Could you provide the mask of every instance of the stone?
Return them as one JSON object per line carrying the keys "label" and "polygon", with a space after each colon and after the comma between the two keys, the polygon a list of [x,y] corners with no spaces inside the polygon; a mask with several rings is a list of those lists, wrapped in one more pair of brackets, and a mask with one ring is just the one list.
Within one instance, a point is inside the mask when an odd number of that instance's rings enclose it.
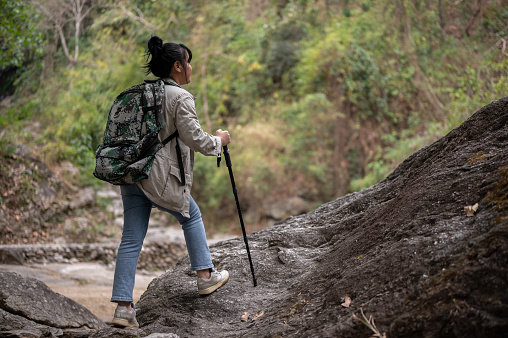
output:
{"label": "stone", "polygon": [[3,333],[7,332],[11,332],[30,329],[30,331],[34,331],[42,333],[42,331],[49,329],[49,326],[37,323],[18,315],[10,313],[0,308],[0,332]]}
{"label": "stone", "polygon": [[267,201],[263,204],[263,208],[265,215],[272,218],[276,220],[280,220],[292,216],[296,216],[305,213],[309,210],[309,205],[303,198],[299,197],[293,197],[289,198],[275,201]]}
{"label": "stone", "polygon": [[28,320],[46,326],[56,328],[83,328],[98,329],[102,328],[106,325],[88,310],[74,301],[49,289],[43,282],[33,278],[23,277],[17,273],[0,271],[0,308],[4,311],[10,314],[15,314]]}
{"label": "stone", "polygon": [[[503,98],[482,108],[460,126],[441,139],[413,154],[383,181],[363,191],[349,194],[326,204],[307,214],[288,218],[271,227],[249,235],[248,239],[258,285],[254,288],[244,243],[241,237],[220,242],[211,247],[212,259],[217,268],[230,270],[230,281],[214,293],[205,297],[198,295],[194,273],[189,273],[189,258],[184,256],[172,269],[152,281],[138,303],[138,321],[144,331],[174,333],[181,336],[236,337],[368,337],[374,333],[352,315],[372,317],[379,331],[391,337],[505,337],[508,327],[508,99]],[[254,321],[242,322],[240,318],[245,311],[253,314],[264,313]],[[480,206],[473,217],[467,217],[463,207],[476,204]],[[346,296],[352,300],[348,307],[341,306]]]}
{"label": "stone", "polygon": [[128,329],[123,329],[111,327],[107,327],[109,328],[104,328],[93,333],[88,336],[91,338],[122,338],[127,337],[134,338],[138,338],[146,336],[147,334],[146,332],[140,329],[136,329],[132,328]]}
{"label": "stone", "polygon": [[0,264],[22,265],[23,265],[24,261],[24,256],[21,250],[17,250],[16,248],[12,247],[0,247]]}
{"label": "stone", "polygon": [[91,206],[95,203],[95,190],[91,187],[85,187],[87,188],[80,189],[79,193],[74,196],[76,197],[72,200],[71,205],[72,208],[81,208]]}

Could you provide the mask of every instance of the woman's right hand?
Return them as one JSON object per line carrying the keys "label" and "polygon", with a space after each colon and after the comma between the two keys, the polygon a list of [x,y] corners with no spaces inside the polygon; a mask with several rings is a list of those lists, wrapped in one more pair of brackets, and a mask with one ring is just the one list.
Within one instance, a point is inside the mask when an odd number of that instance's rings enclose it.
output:
{"label": "woman's right hand", "polygon": [[228,145],[230,142],[230,135],[228,131],[224,131],[220,129],[219,128],[216,132],[215,136],[219,137],[221,140],[221,145],[222,147]]}

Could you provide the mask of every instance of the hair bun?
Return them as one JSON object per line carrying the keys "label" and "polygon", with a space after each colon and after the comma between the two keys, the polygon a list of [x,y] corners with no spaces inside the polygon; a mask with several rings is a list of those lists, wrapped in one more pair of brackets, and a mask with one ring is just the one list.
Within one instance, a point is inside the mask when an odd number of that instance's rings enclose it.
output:
{"label": "hair bun", "polygon": [[152,36],[148,42],[148,49],[152,55],[157,55],[159,52],[163,47],[163,41],[160,37],[156,36]]}

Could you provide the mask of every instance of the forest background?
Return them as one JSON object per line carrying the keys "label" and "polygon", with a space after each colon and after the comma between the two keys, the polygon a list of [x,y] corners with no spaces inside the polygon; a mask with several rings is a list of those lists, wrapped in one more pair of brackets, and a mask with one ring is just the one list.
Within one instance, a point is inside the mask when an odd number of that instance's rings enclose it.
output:
{"label": "forest background", "polygon": [[[232,136],[230,148],[242,209],[249,223],[264,223],[267,207],[280,200],[298,196],[307,202],[309,209],[348,193],[368,187],[387,176],[396,166],[415,151],[441,137],[461,123],[482,106],[508,95],[508,0],[341,0],[221,0],[217,1],[165,0],[38,0],[1,0],[0,114],[0,157],[4,180],[9,181],[9,161],[16,149],[15,144],[23,144],[51,168],[65,161],[73,163],[80,172],[66,179],[72,186],[102,188],[106,184],[92,177],[95,149],[101,143],[108,112],[115,97],[123,90],[144,80],[145,45],[153,33],[167,42],[185,43],[193,52],[193,81],[185,88],[195,96],[198,115],[204,130],[211,133],[220,128],[229,130]],[[215,159],[197,155],[193,195],[199,204],[209,227],[218,229],[236,221],[236,208],[226,168],[217,169]],[[37,190],[37,174],[27,171],[24,190]],[[7,194],[4,189],[0,202],[4,211]]]}

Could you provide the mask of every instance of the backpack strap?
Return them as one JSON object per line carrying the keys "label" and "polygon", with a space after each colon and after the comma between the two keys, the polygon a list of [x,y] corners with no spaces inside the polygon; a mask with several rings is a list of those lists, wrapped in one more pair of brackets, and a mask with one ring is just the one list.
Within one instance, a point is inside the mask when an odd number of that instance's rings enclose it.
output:
{"label": "backpack strap", "polygon": [[[176,149],[178,161],[180,172],[181,178],[181,182],[182,186],[184,186],[186,182],[185,178],[185,174],[184,170],[182,157],[181,152],[178,141],[178,138],[176,138]],[[163,146],[173,138],[178,136],[178,130],[177,130],[165,140],[163,142]],[[168,81],[163,80],[164,84],[173,86],[181,88],[179,85]]]}
{"label": "backpack strap", "polygon": [[173,133],[165,139],[162,141],[162,145],[164,146],[172,140],[173,138],[178,137],[178,130],[174,130],[176,131]]}
{"label": "backpack strap", "polygon": [[168,143],[174,138],[176,138],[176,149],[179,168],[180,172],[181,180],[181,186],[185,186],[186,182],[185,178],[185,174],[182,157],[181,152],[178,141],[178,130],[175,130],[171,135],[164,140],[163,139],[162,145],[164,146]]}
{"label": "backpack strap", "polygon": [[[185,178],[185,174],[181,152],[178,141],[178,130],[175,130],[172,134],[162,141],[162,145],[164,146],[168,143],[174,138],[176,138],[176,149],[179,168],[180,172],[181,180],[181,186],[185,186],[186,182]],[[163,80],[164,84],[165,84],[174,86],[182,88],[180,86],[171,82]],[[145,80],[145,82],[149,83],[154,82],[159,80]]]}
{"label": "backpack strap", "polygon": [[182,186],[185,186],[186,182],[185,178],[185,174],[184,170],[182,157],[181,152],[178,141],[178,139],[176,139],[176,149],[179,166],[181,178],[181,182]]}

